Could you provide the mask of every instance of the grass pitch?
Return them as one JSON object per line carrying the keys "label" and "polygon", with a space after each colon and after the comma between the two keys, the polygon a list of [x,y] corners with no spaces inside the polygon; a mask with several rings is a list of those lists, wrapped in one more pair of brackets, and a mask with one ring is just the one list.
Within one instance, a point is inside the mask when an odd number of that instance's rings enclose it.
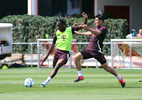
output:
{"label": "grass pitch", "polygon": [[[142,100],[142,82],[138,82],[142,79],[142,69],[114,69],[121,75],[122,75],[126,83],[126,87],[122,88],[116,77],[115,77],[101,68],[97,69],[93,68],[83,68],[82,71],[85,78],[84,80],[77,83],[72,82],[76,79],[77,74],[77,70],[75,69],[61,68],[57,74],[48,84],[45,88],[41,88],[40,85],[49,75],[52,70],[52,68],[38,68],[34,67],[32,68],[28,67],[26,68],[18,68],[4,69],[0,69],[0,100]],[[24,80],[27,78],[31,78],[35,81],[33,82],[35,83],[33,87],[25,87],[24,84]]]}

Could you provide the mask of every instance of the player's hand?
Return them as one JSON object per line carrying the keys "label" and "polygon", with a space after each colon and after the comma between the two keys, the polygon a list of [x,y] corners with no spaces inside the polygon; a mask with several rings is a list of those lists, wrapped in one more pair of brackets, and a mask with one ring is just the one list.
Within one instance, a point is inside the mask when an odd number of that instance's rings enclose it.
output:
{"label": "player's hand", "polygon": [[88,27],[87,24],[83,24],[82,26],[83,28],[87,28]]}
{"label": "player's hand", "polygon": [[75,31],[74,32],[74,33],[79,35],[79,32]]}
{"label": "player's hand", "polygon": [[43,64],[46,60],[48,58],[45,57],[41,59],[41,61],[40,65],[44,65]]}
{"label": "player's hand", "polygon": [[84,12],[82,12],[82,14],[83,18],[88,19],[88,17],[86,13]]}

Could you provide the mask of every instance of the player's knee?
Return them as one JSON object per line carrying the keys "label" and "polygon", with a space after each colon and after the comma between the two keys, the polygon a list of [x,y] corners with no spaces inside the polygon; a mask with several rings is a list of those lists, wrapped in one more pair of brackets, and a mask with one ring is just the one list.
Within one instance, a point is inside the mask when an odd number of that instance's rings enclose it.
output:
{"label": "player's knee", "polygon": [[79,61],[80,60],[78,56],[75,56],[74,59],[75,61]]}
{"label": "player's knee", "polygon": [[83,57],[81,53],[79,53],[74,56],[74,61],[77,62],[81,60],[82,58],[83,60]]}
{"label": "player's knee", "polygon": [[59,63],[58,66],[57,64],[54,68],[55,71],[58,71],[60,67]]}
{"label": "player's knee", "polygon": [[56,65],[57,68],[59,68],[65,64],[65,61],[60,61],[62,62],[58,62]]}
{"label": "player's knee", "polygon": [[58,63],[57,66],[59,69],[61,67],[61,63]]}

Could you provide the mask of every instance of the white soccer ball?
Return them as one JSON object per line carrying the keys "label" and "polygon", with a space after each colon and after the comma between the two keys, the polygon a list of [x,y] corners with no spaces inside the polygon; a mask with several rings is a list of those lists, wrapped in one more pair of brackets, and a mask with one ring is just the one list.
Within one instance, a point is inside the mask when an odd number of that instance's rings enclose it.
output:
{"label": "white soccer ball", "polygon": [[25,78],[24,85],[27,87],[32,87],[34,84],[34,80],[31,78],[27,78],[26,80]]}

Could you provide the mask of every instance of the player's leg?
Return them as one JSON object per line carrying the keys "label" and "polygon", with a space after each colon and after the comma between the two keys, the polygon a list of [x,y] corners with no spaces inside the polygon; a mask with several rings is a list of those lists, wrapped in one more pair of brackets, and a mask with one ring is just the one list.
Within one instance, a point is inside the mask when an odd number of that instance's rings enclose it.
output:
{"label": "player's leg", "polygon": [[59,59],[58,61],[54,59],[53,62],[53,68],[54,68],[51,72],[48,78],[46,78],[48,79],[44,81],[41,85],[41,87],[45,87],[48,83],[57,73],[60,67],[62,67],[65,63],[66,61],[63,59]]}
{"label": "player's leg", "polygon": [[77,82],[84,79],[84,76],[82,75],[81,66],[80,60],[83,59],[83,56],[80,52],[76,54],[74,58],[75,65],[78,72],[78,75],[76,80],[73,81],[76,82]]}
{"label": "player's leg", "polygon": [[[57,50],[56,50],[53,61],[53,68],[54,68],[58,60],[60,55],[59,54]],[[47,84],[52,78],[49,76],[41,85],[41,87],[45,87]]]}
{"label": "player's leg", "polygon": [[84,79],[84,76],[82,75],[81,66],[80,60],[83,59],[87,59],[93,57],[90,55],[90,51],[86,49],[84,50],[83,50],[75,55],[74,60],[76,61],[74,61],[77,69],[78,71],[78,75],[76,80],[73,81],[76,82],[77,82]]}
{"label": "player's leg", "polygon": [[58,60],[57,61],[54,57],[53,62],[53,68],[54,68]]}
{"label": "player's leg", "polygon": [[107,62],[103,64],[102,63],[102,67],[108,72],[109,72],[115,76],[117,76],[117,74],[115,70],[108,66]]}
{"label": "player's leg", "polygon": [[53,68],[54,68],[50,74],[46,81],[41,84],[41,87],[45,87],[50,80],[56,75],[60,67],[67,63],[68,59],[70,55],[69,56],[69,52],[63,51],[57,51],[59,52],[55,52],[55,54],[53,62]]}
{"label": "player's leg", "polygon": [[74,58],[75,65],[77,69],[78,73],[77,79],[73,81],[76,82],[77,82],[84,79],[84,76],[82,75],[81,66],[80,60],[83,59],[83,56],[80,52],[76,54]]}
{"label": "player's leg", "polygon": [[122,87],[125,87],[125,82],[122,77],[123,76],[121,76],[118,74],[116,72],[113,68],[109,67],[107,63],[103,64],[102,63],[102,67],[108,72],[109,72],[118,78],[119,82],[120,82]]}
{"label": "player's leg", "polygon": [[[47,84],[52,78],[50,76],[46,79],[48,80],[44,80],[46,81],[42,83],[44,88],[44,85],[48,85]],[[54,57],[53,62],[53,68],[54,68],[58,60],[57,61]]]}
{"label": "player's leg", "polygon": [[83,56],[80,52],[78,53],[74,56],[74,59],[75,65],[78,71],[81,71],[81,65],[80,60],[83,59]]}
{"label": "player's leg", "polygon": [[57,73],[60,67],[61,67],[67,62],[63,59],[59,59],[56,64],[52,72],[51,72],[49,77],[53,78]]}
{"label": "player's leg", "polygon": [[[97,57],[95,57],[101,64],[104,69],[108,72],[112,74],[117,77],[123,88],[124,86],[125,88],[125,82],[123,80],[122,76],[121,76],[118,74],[117,73],[114,69],[108,66],[108,63],[107,63],[105,58],[103,54],[99,54],[98,52]],[[99,55],[100,55],[100,56],[99,57]]]}

